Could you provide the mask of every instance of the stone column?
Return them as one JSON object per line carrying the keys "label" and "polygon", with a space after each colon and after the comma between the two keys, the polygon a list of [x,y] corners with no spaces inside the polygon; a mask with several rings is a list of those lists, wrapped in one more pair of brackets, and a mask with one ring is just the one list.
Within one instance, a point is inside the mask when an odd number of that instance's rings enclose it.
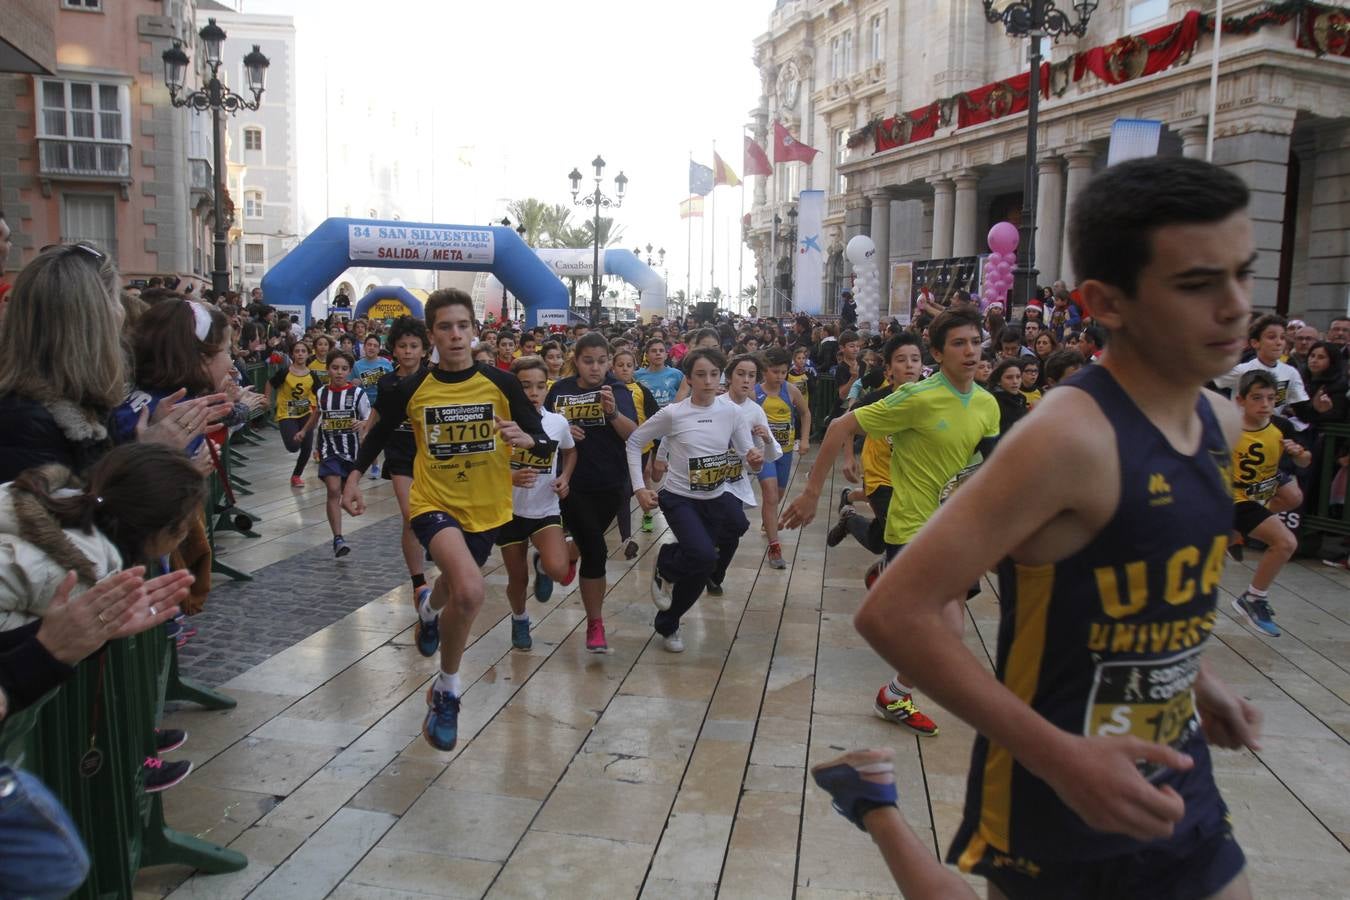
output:
{"label": "stone column", "polygon": [[954,175],[955,191],[952,256],[959,257],[970,256],[976,254],[976,227],[978,174],[970,170],[964,170]]}
{"label": "stone column", "polygon": [[1302,170],[1302,179],[1314,179],[1313,197],[1309,219],[1306,272],[1307,285],[1304,300],[1312,322],[1324,330],[1330,318],[1347,314],[1346,285],[1350,283],[1350,206],[1343,199],[1350,196],[1350,128],[1335,122],[1319,128],[1315,138],[1315,156],[1311,165]]}
{"label": "stone column", "polygon": [[[1285,196],[1292,127],[1292,111],[1290,111],[1290,131],[1285,133],[1251,132],[1215,137],[1213,162],[1241,177],[1251,192],[1248,212],[1252,221],[1255,247],[1259,254],[1255,267],[1252,289],[1253,308],[1269,311],[1276,309],[1283,235]],[[1322,193],[1323,185],[1318,182],[1318,192]]]}
{"label": "stone column", "polygon": [[1051,284],[1059,278],[1060,264],[1060,253],[1063,235],[1063,183],[1060,157],[1050,156],[1038,160],[1038,182],[1035,248],[1036,267],[1039,271],[1038,284]]}
{"label": "stone column", "polygon": [[1205,155],[1207,132],[1207,126],[1203,125],[1195,125],[1181,129],[1179,133],[1183,143],[1182,155],[1187,158],[1204,159]]}
{"label": "stone column", "polygon": [[952,252],[954,197],[954,186],[951,180],[944,178],[937,178],[930,181],[934,188],[933,211],[933,225],[931,258],[938,259],[951,257]]}
{"label": "stone column", "polygon": [[[883,190],[868,194],[871,205],[871,222],[870,235],[876,247],[875,258],[879,282],[879,308],[883,310],[888,309],[889,299],[891,200],[888,192]],[[873,327],[878,323],[872,322]]]}
{"label": "stone column", "polygon": [[1068,225],[1072,224],[1072,205],[1075,199],[1092,174],[1092,166],[1097,154],[1091,150],[1084,148],[1065,154],[1067,170],[1065,179],[1064,200],[1064,220],[1067,225],[1063,229],[1059,267],[1059,277],[1072,287],[1076,284],[1076,275],[1073,268],[1070,250]]}

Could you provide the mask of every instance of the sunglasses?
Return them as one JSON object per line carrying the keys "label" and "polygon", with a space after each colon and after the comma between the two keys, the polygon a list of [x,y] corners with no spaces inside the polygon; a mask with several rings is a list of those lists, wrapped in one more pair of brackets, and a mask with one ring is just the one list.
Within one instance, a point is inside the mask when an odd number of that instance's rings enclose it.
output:
{"label": "sunglasses", "polygon": [[107,260],[107,255],[92,245],[81,242],[66,244],[50,244],[40,248],[40,254],[59,247],[64,255],[83,253],[93,258],[97,263],[101,264]]}

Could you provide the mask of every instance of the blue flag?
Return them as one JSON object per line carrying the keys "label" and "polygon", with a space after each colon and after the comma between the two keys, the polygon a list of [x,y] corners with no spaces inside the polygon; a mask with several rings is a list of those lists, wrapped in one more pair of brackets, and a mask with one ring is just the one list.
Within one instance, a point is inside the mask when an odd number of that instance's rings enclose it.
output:
{"label": "blue flag", "polygon": [[689,194],[694,195],[705,196],[713,191],[714,185],[714,173],[712,168],[691,161],[689,175]]}

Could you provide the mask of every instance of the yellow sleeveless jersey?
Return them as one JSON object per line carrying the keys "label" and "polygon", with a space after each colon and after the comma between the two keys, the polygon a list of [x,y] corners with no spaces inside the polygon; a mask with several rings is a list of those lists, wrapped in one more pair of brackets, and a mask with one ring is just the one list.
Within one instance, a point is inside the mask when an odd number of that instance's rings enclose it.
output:
{"label": "yellow sleeveless jersey", "polygon": [[313,412],[315,400],[314,379],[309,371],[299,376],[294,375],[289,368],[284,370],[284,377],[276,388],[276,398],[275,421],[280,422],[285,420],[306,418]]}
{"label": "yellow sleeveless jersey", "polygon": [[1279,486],[1279,462],[1283,452],[1282,439],[1292,436],[1293,428],[1287,421],[1274,416],[1263,428],[1251,431],[1244,429],[1234,447],[1232,454],[1232,475],[1235,502],[1253,501],[1264,505],[1272,498]]}
{"label": "yellow sleeveless jersey", "polygon": [[770,431],[785,453],[791,452],[795,436],[793,421],[793,407],[789,399],[790,395],[786,383],[782,383],[775,393],[767,393],[761,384],[756,386],[755,399],[762,406],[769,424]]}
{"label": "yellow sleeveless jersey", "polygon": [[787,382],[795,386],[800,390],[806,390],[809,377],[808,373],[804,372],[800,373],[794,373],[790,369],[786,377]]}
{"label": "yellow sleeveless jersey", "polygon": [[325,385],[329,382],[329,377],[326,362],[317,358],[311,360],[307,367],[319,377],[321,384]]}

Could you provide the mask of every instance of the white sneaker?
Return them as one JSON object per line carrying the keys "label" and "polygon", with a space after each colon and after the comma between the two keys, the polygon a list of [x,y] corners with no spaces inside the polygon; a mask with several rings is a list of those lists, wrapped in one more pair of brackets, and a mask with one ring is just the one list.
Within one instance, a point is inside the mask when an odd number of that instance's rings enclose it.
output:
{"label": "white sneaker", "polygon": [[672,604],[672,599],[669,582],[661,577],[658,571],[654,568],[651,584],[651,595],[654,605],[661,611],[669,610]]}
{"label": "white sneaker", "polygon": [[680,653],[684,652],[685,648],[680,631],[679,630],[668,636],[663,636],[662,641],[665,650],[672,653]]}

